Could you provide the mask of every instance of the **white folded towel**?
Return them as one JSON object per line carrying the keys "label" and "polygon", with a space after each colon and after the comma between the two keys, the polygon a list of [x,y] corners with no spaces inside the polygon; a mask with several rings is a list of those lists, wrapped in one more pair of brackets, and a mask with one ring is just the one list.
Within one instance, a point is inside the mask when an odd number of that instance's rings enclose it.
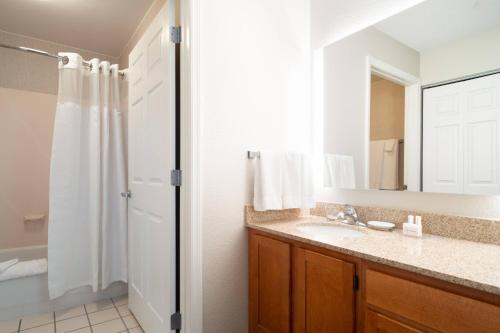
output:
{"label": "white folded towel", "polygon": [[266,152],[260,152],[260,157],[255,160],[254,189],[254,209],[258,211],[273,210],[283,209],[282,194],[283,165],[284,163],[284,154],[280,153]]}
{"label": "white folded towel", "polygon": [[283,175],[283,208],[287,209],[292,208],[311,208],[315,207],[314,188],[314,182],[312,162],[312,158],[306,154],[294,153],[285,153],[285,159]]}
{"label": "white folded towel", "polygon": [[394,145],[395,147],[397,139],[389,139],[384,141],[384,151],[387,152],[392,152],[394,149]]}
{"label": "white folded towel", "polygon": [[0,274],[1,274],[6,270],[12,266],[19,262],[19,260],[17,259],[12,259],[7,261],[1,262],[0,263]]}
{"label": "white folded towel", "polygon": [[[384,147],[383,161],[382,168],[382,177],[381,184],[380,188],[386,190],[398,190],[399,186],[399,170],[398,166],[399,162],[398,139],[389,139],[385,140]],[[391,146],[390,150],[386,149]]]}
{"label": "white folded towel", "polygon": [[353,156],[347,155],[329,154],[325,154],[324,159],[324,173],[325,187],[339,188],[346,189],[355,189],[356,183],[355,179],[354,160]]}
{"label": "white folded towel", "polygon": [[254,191],[254,208],[256,211],[275,210],[294,208],[311,208],[315,206],[313,169],[310,156],[304,154],[292,153],[284,153],[266,152],[262,151],[255,162]]}
{"label": "white folded towel", "polygon": [[10,267],[2,273],[0,275],[0,281],[4,281],[18,278],[31,276],[41,274],[47,273],[47,259],[43,258],[44,259],[39,259],[19,262]]}
{"label": "white folded towel", "polygon": [[370,141],[370,172],[369,179],[370,189],[397,190],[399,187],[398,182],[398,174],[399,170],[398,165],[399,160],[398,155],[398,139],[388,139],[386,140],[374,140]]}

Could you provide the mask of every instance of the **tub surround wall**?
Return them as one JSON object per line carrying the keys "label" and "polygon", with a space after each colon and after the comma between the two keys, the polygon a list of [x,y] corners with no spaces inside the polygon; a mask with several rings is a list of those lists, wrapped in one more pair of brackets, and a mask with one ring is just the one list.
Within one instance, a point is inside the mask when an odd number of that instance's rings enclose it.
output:
{"label": "tub surround wall", "polygon": [[[398,229],[402,229],[402,224],[406,222],[408,215],[418,215],[422,216],[423,234],[430,234],[450,238],[500,245],[500,220],[464,217],[432,213],[411,210],[387,208],[363,206],[355,206],[361,221],[368,221],[373,220],[390,222],[395,223]],[[325,217],[328,210],[341,211],[345,204],[319,202],[316,207],[309,210],[292,209],[280,211],[276,211],[256,212],[251,205],[245,206],[245,215],[246,223],[259,223],[293,219],[309,215]]]}
{"label": "tub surround wall", "polygon": [[[1,161],[0,176],[0,183],[2,187],[0,194],[0,249],[47,244],[47,228],[49,171],[53,125],[57,97],[55,95],[24,90],[0,88],[0,140],[2,144],[0,150]],[[40,221],[24,222],[22,217],[33,214],[44,214],[45,218]]]}
{"label": "tub surround wall", "polygon": [[[58,83],[58,65],[56,60],[51,58],[18,51],[0,48],[0,81],[0,87],[38,92],[57,95]],[[118,63],[118,58],[98,53],[48,41],[29,37],[0,30],[0,42],[11,45],[31,47],[52,53],[63,52],[75,52],[81,54],[83,58],[88,60],[94,58],[110,61],[112,63]]]}
{"label": "tub surround wall", "polygon": [[[14,248],[47,244],[48,190],[50,158],[52,141],[53,125],[57,101],[58,77],[57,61],[46,57],[0,48],[0,63],[7,65],[0,67],[0,142],[5,143],[1,145],[0,152],[2,163],[0,170],[0,182],[2,189],[0,196],[0,248]],[[85,59],[98,58],[115,63],[117,58],[64,45],[7,32],[0,30],[0,41],[7,44],[31,47],[54,53],[63,51],[80,53]],[[42,213],[46,216],[42,221],[30,222],[23,222],[23,216]]]}

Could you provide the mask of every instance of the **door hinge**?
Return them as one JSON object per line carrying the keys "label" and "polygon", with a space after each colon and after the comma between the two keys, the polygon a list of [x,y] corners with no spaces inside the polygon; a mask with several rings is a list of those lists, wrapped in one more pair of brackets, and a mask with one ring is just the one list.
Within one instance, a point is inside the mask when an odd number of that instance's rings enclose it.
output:
{"label": "door hinge", "polygon": [[354,290],[358,290],[359,288],[359,278],[357,274],[356,273],[353,277],[353,288]]}
{"label": "door hinge", "polygon": [[170,28],[170,36],[171,42],[176,44],[181,43],[182,39],[182,33],[181,26],[173,26],[171,27]]}
{"label": "door hinge", "polygon": [[170,318],[171,324],[171,330],[181,330],[182,322],[182,317],[180,312],[176,312],[172,314]]}
{"label": "door hinge", "polygon": [[182,185],[182,170],[176,169],[175,169],[171,171],[171,185],[174,186],[178,187]]}

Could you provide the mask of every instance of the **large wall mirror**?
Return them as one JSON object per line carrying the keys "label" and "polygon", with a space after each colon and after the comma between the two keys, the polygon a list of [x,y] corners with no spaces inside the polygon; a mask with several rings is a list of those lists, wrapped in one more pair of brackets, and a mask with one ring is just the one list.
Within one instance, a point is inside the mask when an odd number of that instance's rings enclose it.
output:
{"label": "large wall mirror", "polygon": [[427,0],[405,11],[329,45],[322,50],[322,65],[323,149],[324,153],[323,180],[325,187],[352,189],[368,189],[490,195],[500,195],[500,0]]}

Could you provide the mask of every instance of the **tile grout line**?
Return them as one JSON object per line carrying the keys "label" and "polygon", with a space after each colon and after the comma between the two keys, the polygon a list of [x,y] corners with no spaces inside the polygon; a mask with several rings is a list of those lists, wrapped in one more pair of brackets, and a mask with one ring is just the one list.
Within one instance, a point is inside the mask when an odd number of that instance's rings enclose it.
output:
{"label": "tile grout line", "polygon": [[89,316],[88,315],[87,308],[86,310],[86,306],[87,305],[83,304],[85,313],[89,326],[90,332],[93,333],[93,331]]}
{"label": "tile grout line", "polygon": [[[131,313],[125,316],[122,316],[118,309],[118,306],[111,297],[108,299],[112,302],[112,307],[108,308],[109,309],[114,308],[117,312],[121,321],[126,329],[119,332],[121,333],[130,332],[130,330],[127,326],[123,318],[129,316],[133,317],[136,321],[135,316]],[[80,316],[85,316],[87,319],[89,330],[93,333],[92,325],[89,317],[89,312],[88,312],[85,304],[82,304],[85,314]],[[57,322],[56,318],[55,311],[52,311],[53,322],[54,328],[54,333],[57,333]],[[18,327],[15,333],[22,333],[21,328],[23,318],[21,317],[18,323]],[[79,317],[78,315],[63,319],[58,321],[63,321],[73,319]],[[110,319],[99,323],[94,325],[104,324],[104,323],[118,319],[118,318],[113,318],[115,319]],[[43,324],[28,329],[36,328],[50,324],[51,323]],[[107,310],[106,308],[101,310],[92,312],[90,314],[95,313],[102,311]],[[79,328],[67,332],[69,333],[82,329],[84,328]],[[127,305],[123,304],[119,306]]]}
{"label": "tile grout line", "polygon": [[117,306],[112,298],[110,298],[111,301],[113,305],[118,313],[120,319],[125,327],[126,330],[122,332],[130,332],[120,312],[119,311]]}
{"label": "tile grout line", "polygon": [[[95,326],[112,321],[119,319],[120,318],[112,318],[114,319],[109,319],[92,325],[88,326],[89,327]],[[87,327],[81,327],[83,328],[78,328],[65,332],[66,333],[70,333],[75,331],[80,330]],[[72,319],[83,316],[86,316],[85,314],[83,315],[77,316],[69,318],[70,319]],[[108,308],[103,310],[100,310],[102,311],[106,310],[113,309],[113,307]],[[97,312],[92,312],[88,314],[93,314],[99,312],[101,312],[99,311],[95,311]],[[65,320],[60,320],[62,321],[67,320],[69,319],[63,319]],[[87,316],[88,322],[89,320],[89,318]],[[122,332],[126,332],[124,331],[119,331]]]}
{"label": "tile grout line", "polygon": [[[50,322],[46,322],[42,324],[38,324],[34,326],[26,328],[22,330],[21,329],[23,317],[21,317],[20,321],[19,321],[17,333],[21,333],[24,331],[42,327],[42,326],[46,326],[51,324]],[[55,312],[53,312],[54,322],[55,324]],[[33,314],[29,316],[27,317],[36,316],[37,316],[37,314]],[[45,315],[50,313],[45,313],[43,314],[38,314],[41,315]]]}

